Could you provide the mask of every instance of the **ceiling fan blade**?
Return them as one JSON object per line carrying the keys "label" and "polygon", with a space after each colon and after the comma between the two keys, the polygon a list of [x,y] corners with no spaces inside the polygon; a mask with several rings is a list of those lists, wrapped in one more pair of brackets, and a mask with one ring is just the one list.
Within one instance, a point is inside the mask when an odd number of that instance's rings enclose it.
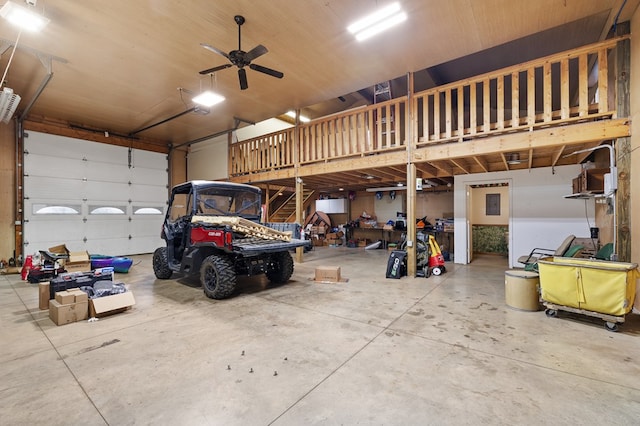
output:
{"label": "ceiling fan blade", "polygon": [[278,71],[265,67],[255,64],[250,64],[250,68],[257,71],[270,75],[277,78],[283,78],[284,74],[282,72]]}
{"label": "ceiling fan blade", "polygon": [[230,59],[228,54],[225,52],[210,45],[206,43],[200,43],[200,45],[206,49],[223,56],[228,59]]}
{"label": "ceiling fan blade", "polygon": [[228,68],[232,66],[232,64],[226,64],[224,65],[223,65],[200,71],[199,74],[200,74],[204,75],[213,73],[220,70]]}
{"label": "ceiling fan blade", "polygon": [[258,57],[263,55],[268,52],[267,48],[262,45],[258,45],[252,49],[244,55],[245,62],[250,62]]}
{"label": "ceiling fan blade", "polygon": [[240,85],[241,90],[244,90],[248,88],[248,84],[246,75],[246,71],[244,68],[240,68],[238,71],[238,73]]}

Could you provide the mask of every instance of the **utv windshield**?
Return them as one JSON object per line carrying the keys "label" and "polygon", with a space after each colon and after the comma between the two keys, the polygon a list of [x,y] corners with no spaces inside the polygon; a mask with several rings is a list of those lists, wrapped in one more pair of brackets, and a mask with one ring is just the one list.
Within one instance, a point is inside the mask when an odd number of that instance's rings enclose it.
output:
{"label": "utv windshield", "polygon": [[225,189],[218,187],[212,187],[210,188],[199,188],[196,196],[197,208],[196,213],[203,215],[241,216],[247,218],[258,219],[261,211],[261,198],[259,193],[237,189]]}

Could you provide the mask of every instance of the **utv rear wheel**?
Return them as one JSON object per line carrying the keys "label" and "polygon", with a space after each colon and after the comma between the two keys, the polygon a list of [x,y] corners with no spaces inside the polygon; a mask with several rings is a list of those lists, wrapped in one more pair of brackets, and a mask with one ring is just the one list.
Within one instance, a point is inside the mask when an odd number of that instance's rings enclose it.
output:
{"label": "utv rear wheel", "polygon": [[169,279],[172,275],[172,271],[169,266],[168,262],[167,249],[166,247],[161,247],[156,249],[153,255],[153,268],[155,275],[158,279]]}
{"label": "utv rear wheel", "polygon": [[266,275],[270,282],[274,284],[283,284],[288,282],[293,273],[294,267],[294,263],[289,251],[275,253],[271,256],[271,260],[266,271]]}
{"label": "utv rear wheel", "polygon": [[228,258],[215,255],[211,255],[203,260],[200,270],[200,279],[204,292],[207,297],[215,299],[223,299],[231,296],[235,289],[236,285],[236,275],[232,264]]}

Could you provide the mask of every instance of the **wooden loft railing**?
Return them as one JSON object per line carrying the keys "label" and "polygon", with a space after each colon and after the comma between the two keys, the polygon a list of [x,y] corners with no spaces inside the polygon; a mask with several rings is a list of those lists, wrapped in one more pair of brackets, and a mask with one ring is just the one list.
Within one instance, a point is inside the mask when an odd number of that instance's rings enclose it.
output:
{"label": "wooden loft railing", "polygon": [[408,128],[417,148],[436,143],[459,142],[499,133],[531,130],[541,127],[615,117],[615,85],[608,86],[614,74],[609,56],[621,38],[617,38],[539,59],[472,78],[412,94],[410,106],[407,96],[317,119],[297,127],[298,136],[293,128],[232,144],[230,148],[230,176],[233,177],[323,162],[407,149]]}
{"label": "wooden loft railing", "polygon": [[[537,127],[615,116],[615,94],[609,90],[609,55],[620,39],[615,39],[539,59],[465,80],[437,87],[414,95],[414,113],[417,118],[413,124],[418,146],[433,143],[468,140],[474,138],[507,131],[531,130]],[[595,80],[590,84],[590,77]]]}
{"label": "wooden loft railing", "polygon": [[232,144],[229,151],[230,159],[229,172],[231,177],[253,172],[257,172],[277,169],[294,166],[294,139],[295,129],[291,128],[281,131],[272,133]]}

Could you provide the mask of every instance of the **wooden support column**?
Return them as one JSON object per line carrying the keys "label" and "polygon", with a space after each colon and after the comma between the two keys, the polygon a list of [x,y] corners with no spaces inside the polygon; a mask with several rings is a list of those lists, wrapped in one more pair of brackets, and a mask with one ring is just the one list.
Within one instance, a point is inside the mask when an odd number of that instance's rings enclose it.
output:
{"label": "wooden support column", "polygon": [[406,197],[407,228],[406,241],[413,244],[407,244],[407,275],[410,277],[416,277],[416,261],[417,259],[415,247],[416,231],[416,167],[413,161],[412,155],[415,150],[417,142],[417,135],[413,134],[412,129],[415,128],[411,125],[416,119],[413,104],[414,81],[413,74],[409,73],[407,75],[408,84],[407,115],[408,116],[406,127],[408,143],[406,144],[407,156],[406,188],[407,186]]}
{"label": "wooden support column", "polygon": [[[631,185],[631,137],[618,138],[615,145],[618,187],[616,197],[617,248],[618,260],[626,262],[631,262],[631,197],[630,193]],[[617,43],[615,51],[616,94],[617,112],[618,117],[630,117],[630,40],[627,38]],[[618,35],[630,33],[629,22],[617,25]]]}
{"label": "wooden support column", "polygon": [[268,182],[266,185],[265,193],[264,214],[264,221],[266,222],[270,222],[270,196],[271,198],[270,190],[270,186]]}
{"label": "wooden support column", "polygon": [[407,166],[407,197],[406,201],[407,205],[407,234],[406,238],[408,243],[407,246],[407,275],[410,277],[415,277],[417,272],[416,263],[417,259],[416,250],[416,178],[416,167],[414,163],[409,163]]}
{"label": "wooden support column", "polygon": [[[296,176],[296,182],[295,186],[296,192],[296,223],[303,224],[304,222],[302,218],[303,204],[303,193],[304,187],[302,178]],[[303,262],[303,257],[304,247],[296,247],[296,261],[300,263]]]}
{"label": "wooden support column", "polygon": [[[303,217],[303,204],[304,198],[303,189],[303,181],[299,174],[300,168],[300,149],[301,145],[300,128],[300,111],[298,108],[295,113],[294,143],[293,147],[295,175],[296,205],[296,223],[301,225],[304,224]],[[304,247],[296,247],[296,262],[302,263],[303,259]]]}

